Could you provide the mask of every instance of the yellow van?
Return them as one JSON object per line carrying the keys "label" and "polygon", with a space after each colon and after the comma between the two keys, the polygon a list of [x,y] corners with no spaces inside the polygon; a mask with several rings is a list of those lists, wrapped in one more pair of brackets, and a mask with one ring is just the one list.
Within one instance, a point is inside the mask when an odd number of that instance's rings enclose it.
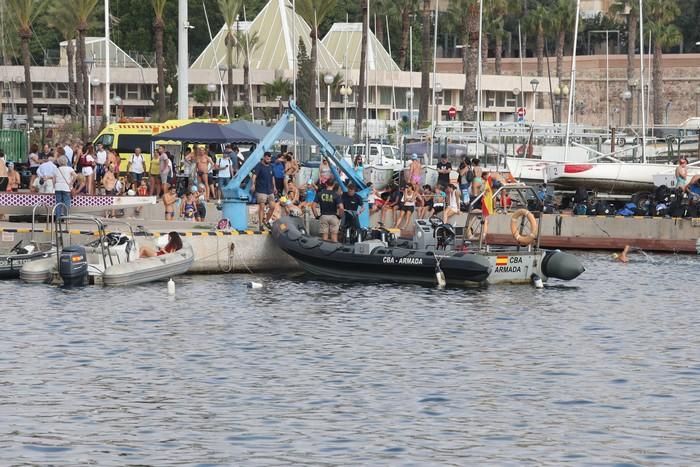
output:
{"label": "yellow van", "polygon": [[94,146],[100,143],[106,148],[112,148],[116,149],[120,157],[120,172],[126,172],[129,160],[136,147],[141,148],[144,159],[144,166],[147,172],[151,166],[151,137],[158,133],[171,130],[193,122],[200,121],[223,124],[229,123],[226,121],[211,119],[183,119],[181,120],[169,120],[163,123],[151,122],[123,122],[111,124],[105,127],[93,141]]}

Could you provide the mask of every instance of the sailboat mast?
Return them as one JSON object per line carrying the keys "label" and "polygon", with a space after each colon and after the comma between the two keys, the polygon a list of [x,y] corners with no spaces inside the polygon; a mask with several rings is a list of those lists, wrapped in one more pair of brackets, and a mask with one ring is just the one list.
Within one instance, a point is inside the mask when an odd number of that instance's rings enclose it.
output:
{"label": "sailboat mast", "polygon": [[567,121],[565,139],[565,149],[564,162],[568,161],[569,145],[571,125],[572,110],[576,92],[575,80],[576,76],[576,57],[580,9],[580,0],[577,0],[575,20],[573,47],[570,82],[570,89],[567,113]]}
{"label": "sailboat mast", "polygon": [[482,62],[483,58],[481,53],[482,49],[483,11],[483,0],[479,0],[479,30],[478,49],[477,54],[478,58],[477,77],[477,106],[476,137],[477,144],[476,155],[478,155],[478,144],[481,139],[481,120],[482,98]]}
{"label": "sailboat mast", "polygon": [[641,120],[642,130],[642,157],[643,163],[647,163],[646,152],[646,117],[644,103],[645,96],[644,89],[644,41],[643,18],[643,0],[639,0],[639,22],[640,44],[640,102],[637,104],[642,106],[641,110],[642,122]]}

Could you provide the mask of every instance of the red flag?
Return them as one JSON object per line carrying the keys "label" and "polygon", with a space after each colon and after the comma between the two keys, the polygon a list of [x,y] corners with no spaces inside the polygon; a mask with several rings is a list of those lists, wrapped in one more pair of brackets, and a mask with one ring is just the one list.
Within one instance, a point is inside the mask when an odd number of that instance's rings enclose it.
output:
{"label": "red flag", "polygon": [[492,179],[490,175],[485,181],[485,185],[482,200],[481,206],[482,214],[485,217],[493,213],[494,213],[494,207],[492,185],[491,187]]}

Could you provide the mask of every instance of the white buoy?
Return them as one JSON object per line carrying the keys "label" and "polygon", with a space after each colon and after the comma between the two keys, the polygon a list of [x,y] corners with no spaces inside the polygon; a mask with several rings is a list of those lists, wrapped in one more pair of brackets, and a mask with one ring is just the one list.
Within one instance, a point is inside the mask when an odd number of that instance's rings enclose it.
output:
{"label": "white buoy", "polygon": [[531,278],[532,280],[532,282],[535,287],[535,288],[540,289],[544,288],[544,285],[542,280],[537,274],[533,274]]}
{"label": "white buoy", "polygon": [[440,289],[446,286],[446,281],[444,273],[441,269],[438,264],[436,268],[435,275],[436,275],[437,285]]}
{"label": "white buoy", "polygon": [[247,283],[247,287],[253,289],[259,289],[263,287],[263,284],[258,282],[257,282],[252,281]]}
{"label": "white buoy", "polygon": [[172,278],[170,278],[167,284],[167,288],[168,294],[173,295],[175,294],[175,284]]}

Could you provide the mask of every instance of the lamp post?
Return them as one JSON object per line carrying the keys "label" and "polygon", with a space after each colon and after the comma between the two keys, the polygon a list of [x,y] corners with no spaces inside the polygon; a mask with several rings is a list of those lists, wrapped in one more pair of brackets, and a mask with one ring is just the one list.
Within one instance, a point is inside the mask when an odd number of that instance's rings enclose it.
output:
{"label": "lamp post", "polygon": [[[634,99],[635,91],[640,83],[636,79],[632,79],[628,81],[628,85],[630,90],[630,99],[628,102],[627,113],[626,117],[628,125],[632,125],[633,121],[632,117],[634,106]],[[639,113],[638,111],[637,124],[639,124]],[[637,104],[639,109],[639,101]]]}
{"label": "lamp post", "polygon": [[349,98],[352,94],[352,90],[350,81],[347,85],[343,85],[340,89],[340,93],[343,98],[344,112],[344,136],[347,136],[347,130],[348,132],[347,123],[347,106]]}
{"label": "lamp post", "polygon": [[91,58],[85,59],[84,64],[87,70],[88,79],[87,88],[88,92],[87,101],[87,131],[88,135],[91,134],[91,127],[92,129],[91,120],[91,111],[90,113],[92,99],[91,94],[91,73],[95,64],[95,60]]}
{"label": "lamp post", "polygon": [[41,139],[42,149],[45,143],[45,118],[47,114],[47,108],[43,108],[40,110],[42,117],[42,126]]}
{"label": "lamp post", "polygon": [[518,97],[520,93],[521,92],[519,88],[515,88],[511,91],[514,97],[515,102],[514,107],[514,123],[518,121],[517,109],[518,111]]}
{"label": "lamp post", "polygon": [[434,87],[435,97],[433,104],[434,116],[435,114],[434,122],[436,123],[439,121],[440,117],[440,113],[438,107],[438,99],[442,92],[443,91],[441,83],[437,82],[439,83],[435,83]]}
{"label": "lamp post", "polygon": [[631,108],[630,101],[632,97],[632,93],[631,92],[627,90],[628,91],[624,91],[620,94],[620,98],[624,101],[627,114],[626,112],[626,124],[629,125],[631,124]]}
{"label": "lamp post", "polygon": [[171,107],[171,98],[173,91],[173,89],[171,85],[169,83],[166,88],[166,92],[168,104],[168,107]]}
{"label": "lamp post", "polygon": [[93,96],[94,111],[93,115],[93,119],[97,119],[97,104],[96,91],[98,87],[99,87],[101,83],[99,79],[97,78],[93,78],[90,83],[93,90],[92,94]]}
{"label": "lamp post", "polygon": [[120,96],[116,95],[113,97],[112,102],[115,107],[115,118],[118,122],[120,118],[120,107],[122,103],[122,100]]}
{"label": "lamp post", "polygon": [[407,90],[405,94],[406,96],[408,112],[409,112],[409,128],[411,135],[413,132],[413,114],[412,116],[413,110],[413,93],[412,89],[408,90]]}
{"label": "lamp post", "polygon": [[531,88],[532,86],[533,96],[533,102],[532,123],[536,123],[536,118],[537,101],[537,97],[536,92],[539,85],[539,81],[535,78],[533,78],[530,82]]}
{"label": "lamp post", "polygon": [[212,83],[208,83],[210,84],[207,84],[207,90],[209,93],[210,100],[209,101],[209,105],[210,109],[209,114],[209,118],[212,118],[213,114],[213,96],[216,91],[216,85]]}
{"label": "lamp post", "polygon": [[561,124],[562,118],[562,100],[566,98],[569,93],[569,89],[567,85],[559,83],[553,91],[555,100],[555,104],[557,108],[557,122]]}
{"label": "lamp post", "polygon": [[324,82],[327,87],[327,103],[326,101],[327,108],[326,117],[327,125],[330,125],[331,117],[331,90],[330,86],[334,80],[334,76],[330,73],[326,73],[324,76]]}

